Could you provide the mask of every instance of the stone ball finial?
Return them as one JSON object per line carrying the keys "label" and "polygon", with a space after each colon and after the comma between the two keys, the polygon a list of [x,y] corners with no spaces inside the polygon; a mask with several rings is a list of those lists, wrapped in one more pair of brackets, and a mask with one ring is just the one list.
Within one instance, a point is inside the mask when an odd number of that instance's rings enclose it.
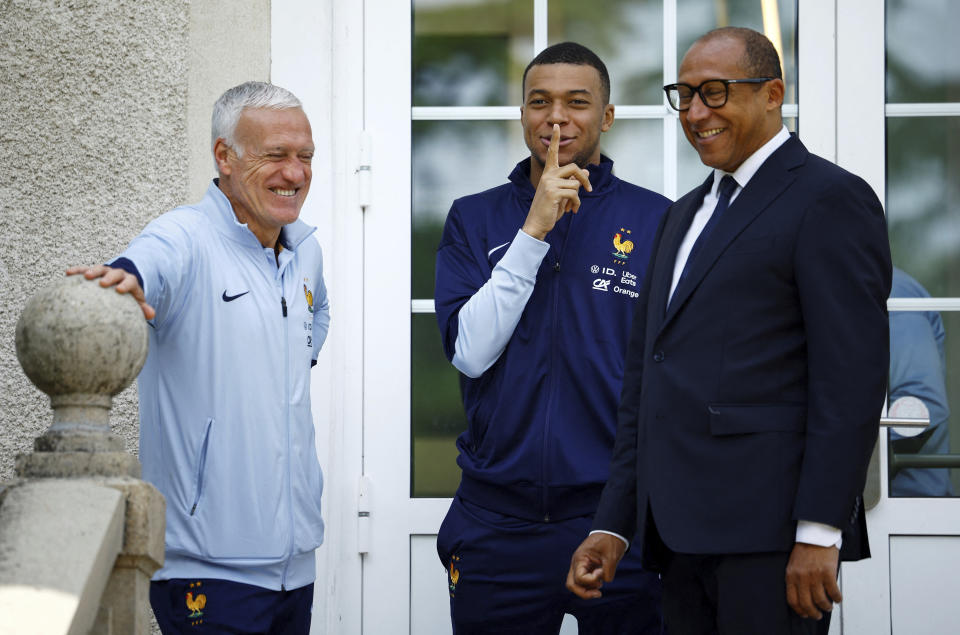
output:
{"label": "stone ball finial", "polygon": [[109,430],[109,411],[113,397],[133,381],[145,362],[148,350],[148,327],[138,303],[129,294],[120,294],[113,288],[102,288],[97,280],[87,280],[81,275],[71,275],[56,281],[37,292],[27,303],[16,326],[16,348],[19,361],[29,379],[41,390],[49,395],[55,412],[53,430],[62,432],[93,427]]}

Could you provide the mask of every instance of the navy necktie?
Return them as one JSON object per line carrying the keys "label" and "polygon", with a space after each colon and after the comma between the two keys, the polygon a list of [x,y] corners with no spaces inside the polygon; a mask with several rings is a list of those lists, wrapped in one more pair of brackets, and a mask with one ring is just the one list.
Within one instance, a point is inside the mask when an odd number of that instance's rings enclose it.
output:
{"label": "navy necktie", "polygon": [[721,179],[718,191],[718,200],[713,212],[701,231],[690,251],[681,274],[679,284],[687,274],[698,252],[706,241],[709,235],[721,216],[727,208],[731,197],[738,185],[732,176],[726,175]]}

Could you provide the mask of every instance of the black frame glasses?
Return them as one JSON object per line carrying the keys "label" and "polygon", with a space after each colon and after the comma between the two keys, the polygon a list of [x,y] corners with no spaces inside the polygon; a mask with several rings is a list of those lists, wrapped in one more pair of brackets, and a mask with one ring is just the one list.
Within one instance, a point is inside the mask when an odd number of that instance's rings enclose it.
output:
{"label": "black frame glasses", "polygon": [[[710,108],[720,108],[726,104],[729,94],[729,84],[743,83],[748,84],[759,84],[776,79],[771,77],[760,77],[758,78],[730,79],[714,79],[706,80],[696,87],[683,83],[670,84],[663,87],[667,97],[668,104],[674,109],[680,112],[688,110],[692,102],[694,94],[698,94],[703,104]],[[706,86],[708,91],[703,91]]]}

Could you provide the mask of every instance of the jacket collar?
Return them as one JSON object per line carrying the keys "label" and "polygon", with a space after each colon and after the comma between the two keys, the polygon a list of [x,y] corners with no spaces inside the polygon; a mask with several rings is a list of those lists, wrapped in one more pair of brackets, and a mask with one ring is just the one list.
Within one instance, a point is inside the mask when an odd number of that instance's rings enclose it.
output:
{"label": "jacket collar", "polygon": [[[682,307],[687,299],[695,290],[729,244],[789,186],[797,176],[792,171],[805,163],[809,153],[795,135],[791,135],[758,169],[755,175],[732,203],[716,225],[691,265],[684,279],[680,281],[665,312],[663,325],[667,324]],[[672,232],[678,232],[681,239],[689,225],[689,219],[684,227],[680,221],[688,216],[699,207],[711,179],[679,201],[670,212],[675,219]],[[674,233],[672,249],[664,253],[666,260],[660,267],[672,273],[679,241]],[[657,285],[663,296],[657,302],[666,303],[666,295],[669,291],[669,283]]]}
{"label": "jacket collar", "polygon": [[[614,161],[602,154],[599,165],[589,164],[586,168],[589,172],[593,192],[580,191],[580,197],[596,196],[605,193],[604,191],[612,185],[614,178],[612,171]],[[528,157],[520,161],[509,175],[509,180],[518,188],[523,196],[532,199],[535,193],[535,189],[530,182],[530,163],[532,159]]]}
{"label": "jacket collar", "polygon": [[[238,221],[230,202],[218,186],[218,178],[213,178],[205,194],[203,208],[207,213],[208,218],[221,233],[244,246],[252,248],[263,249],[259,241],[246,224]],[[314,232],[316,228],[305,223],[299,219],[281,228],[280,241],[284,249],[293,251],[309,236]]]}

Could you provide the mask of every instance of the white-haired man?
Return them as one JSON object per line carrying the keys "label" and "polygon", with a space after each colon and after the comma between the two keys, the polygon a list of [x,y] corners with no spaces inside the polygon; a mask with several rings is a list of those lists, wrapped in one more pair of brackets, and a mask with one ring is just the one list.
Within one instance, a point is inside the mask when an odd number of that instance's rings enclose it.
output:
{"label": "white-haired man", "polygon": [[309,373],[327,333],[329,316],[320,249],[309,226],[297,219],[311,182],[312,132],[299,100],[287,90],[261,82],[249,82],[227,90],[215,103],[212,122],[213,153],[219,178],[213,180],[201,202],[172,210],[151,222],[117,259],[105,266],[71,268],[67,274],[81,274],[136,297],[150,325],[150,354],[138,380],[140,403],[140,455],[144,476],[166,496],[166,559],[151,585],[151,603],[163,633],[179,633],[202,624],[205,632],[306,634],[309,630],[315,571],[314,550],[324,539],[320,505],[322,477],[316,454],[310,404]]}

